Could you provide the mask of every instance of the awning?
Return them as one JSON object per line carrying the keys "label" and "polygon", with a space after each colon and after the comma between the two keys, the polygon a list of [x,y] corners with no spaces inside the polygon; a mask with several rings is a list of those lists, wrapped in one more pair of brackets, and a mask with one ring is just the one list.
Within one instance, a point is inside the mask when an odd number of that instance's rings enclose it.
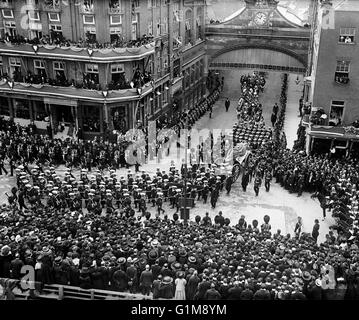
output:
{"label": "awning", "polygon": [[359,130],[353,129],[354,128],[342,127],[320,126],[312,126],[309,131],[308,134],[313,137],[315,138],[326,139],[349,140],[359,140]]}

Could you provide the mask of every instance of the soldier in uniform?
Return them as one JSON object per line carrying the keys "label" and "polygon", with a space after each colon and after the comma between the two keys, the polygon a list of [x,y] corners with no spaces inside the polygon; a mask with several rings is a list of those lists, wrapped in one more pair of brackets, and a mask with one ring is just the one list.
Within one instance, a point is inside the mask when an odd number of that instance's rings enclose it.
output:
{"label": "soldier in uniform", "polygon": [[213,190],[212,188],[211,195],[211,205],[213,209],[216,207],[216,201],[217,203],[219,193],[217,189],[215,187]]}
{"label": "soldier in uniform", "polygon": [[147,210],[146,201],[146,193],[142,192],[141,194],[140,192],[140,199],[138,201],[139,209],[138,207],[138,212],[142,212],[143,217],[144,216]]}
{"label": "soldier in uniform", "polygon": [[204,185],[202,191],[202,196],[204,205],[205,204],[207,203],[208,194],[209,192],[209,187],[206,180],[204,180]]}
{"label": "soldier in uniform", "polygon": [[163,198],[162,200],[163,194],[162,192],[158,192],[157,194],[157,198],[156,202],[158,215],[162,212],[164,213],[166,211],[162,208],[163,202]]}

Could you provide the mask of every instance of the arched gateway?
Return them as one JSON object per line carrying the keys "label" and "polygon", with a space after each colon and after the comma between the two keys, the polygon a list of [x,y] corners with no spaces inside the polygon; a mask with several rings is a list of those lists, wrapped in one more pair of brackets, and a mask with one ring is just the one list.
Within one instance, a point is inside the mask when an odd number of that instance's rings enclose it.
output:
{"label": "arched gateway", "polygon": [[[299,73],[305,73],[307,65],[307,61],[310,38],[310,28],[308,22],[301,21],[290,16],[289,9],[285,9],[279,1],[261,0],[255,0],[251,1],[246,1],[245,4],[238,2],[238,7],[243,6],[228,18],[221,22],[207,24],[206,31],[208,62],[209,69],[221,70],[222,69],[251,69]],[[308,16],[310,17],[311,6],[308,6]],[[233,6],[237,5],[234,1]]]}

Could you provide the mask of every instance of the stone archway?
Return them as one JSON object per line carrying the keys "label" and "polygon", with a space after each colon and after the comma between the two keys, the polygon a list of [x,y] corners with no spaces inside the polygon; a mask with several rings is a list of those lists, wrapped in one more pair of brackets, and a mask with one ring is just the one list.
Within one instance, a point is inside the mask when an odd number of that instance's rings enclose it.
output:
{"label": "stone archway", "polygon": [[306,59],[290,49],[276,45],[270,44],[240,44],[226,47],[212,54],[209,65],[210,69],[252,69],[261,70],[300,73],[305,73],[306,69]]}

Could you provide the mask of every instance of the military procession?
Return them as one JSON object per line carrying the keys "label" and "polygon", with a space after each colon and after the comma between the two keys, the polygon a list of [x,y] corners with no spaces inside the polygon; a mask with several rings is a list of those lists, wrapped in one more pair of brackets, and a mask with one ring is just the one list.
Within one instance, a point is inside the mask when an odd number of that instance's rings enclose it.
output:
{"label": "military procession", "polygon": [[[273,231],[268,214],[263,214],[263,223],[257,220],[247,221],[244,215],[238,213],[238,223],[218,213],[213,220],[207,211],[186,221],[182,216],[183,199],[190,199],[192,207],[200,208],[208,202],[214,211],[219,198],[233,194],[232,186],[238,176],[233,176],[235,159],[228,159],[225,146],[231,145],[231,139],[221,134],[216,141],[212,135],[190,150],[188,163],[184,160],[179,168],[172,160],[167,170],[160,165],[152,174],[135,166],[131,170],[117,144],[98,139],[91,142],[55,142],[37,134],[33,126],[23,129],[3,120],[1,137],[2,171],[16,176],[16,185],[7,192],[8,204],[3,204],[0,216],[0,278],[20,279],[20,267],[26,263],[35,267],[37,285],[33,297],[42,292],[44,285],[52,283],[90,288],[148,295],[152,298],[202,300],[225,299],[254,300],[302,300],[358,298],[356,284],[358,262],[356,256],[347,252],[358,252],[357,239],[357,190],[351,183],[358,175],[355,162],[341,164],[318,157],[312,157],[286,149],[282,133],[285,110],[285,77],[282,100],[272,109],[278,116],[270,135],[262,137],[262,132],[244,133],[236,143],[237,159],[251,153],[240,169],[241,192],[246,193],[249,183],[253,185],[254,195],[258,197],[262,190],[270,192],[273,179],[291,192],[310,192],[318,199],[323,210],[323,219],[328,209],[339,219],[337,237],[331,230],[323,244],[318,245],[319,221],[315,221],[312,233],[303,232],[301,216],[293,230],[294,237]],[[263,126],[262,108],[257,99],[263,91],[265,80],[260,74],[242,76],[240,88],[243,94],[238,107],[238,123]],[[221,85],[195,110],[182,115],[174,128],[169,122],[158,128],[172,127],[176,133],[180,129],[192,126],[199,117],[211,112],[211,106],[218,99]],[[150,147],[157,151],[171,137],[163,135]],[[121,175],[118,171],[122,161],[128,172]],[[59,172],[57,164],[66,164],[65,172]],[[9,162],[9,173],[3,165],[6,158]],[[343,208],[343,204],[348,204],[350,208]],[[118,162],[112,163],[114,157]]]}

